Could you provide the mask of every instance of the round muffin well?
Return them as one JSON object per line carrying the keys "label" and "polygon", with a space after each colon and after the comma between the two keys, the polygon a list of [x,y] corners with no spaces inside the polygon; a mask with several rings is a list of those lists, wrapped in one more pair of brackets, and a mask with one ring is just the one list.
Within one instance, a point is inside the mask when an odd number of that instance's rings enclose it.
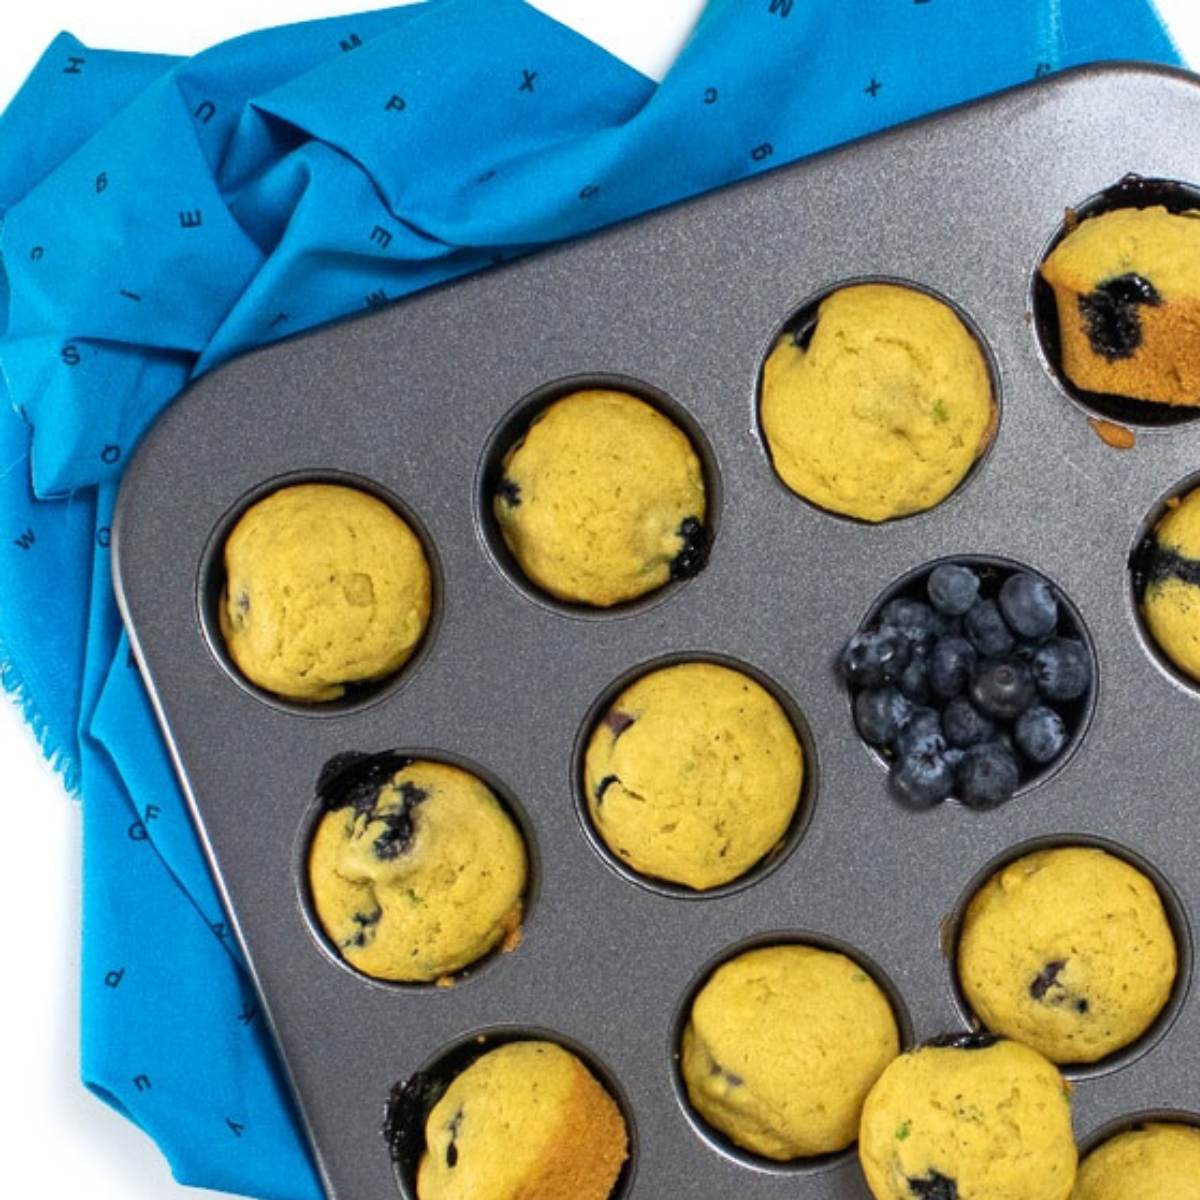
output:
{"label": "round muffin well", "polygon": [[686,896],[721,895],[746,884],[775,866],[799,839],[810,815],[814,768],[812,744],[797,710],[767,679],[746,665],[713,657],[671,657],[630,673],[606,692],[588,716],[577,749],[580,812],[585,830],[605,858],[623,875],[653,889]]}
{"label": "round muffin well", "polygon": [[857,1133],[861,1105],[868,1089],[911,1036],[907,1015],[892,983],[852,949],[822,937],[781,933],[764,934],[730,951],[704,970],[677,1014],[675,1028],[675,1073],[678,1098],[697,1131],[719,1151],[755,1167],[800,1172],[823,1169],[845,1160]]}
{"label": "round muffin well", "polygon": [[704,569],[714,534],[719,489],[712,453],[690,416],[658,390],[620,375],[565,379],[543,387],[521,402],[491,437],[480,476],[481,528],[494,557],[521,591],[580,615],[598,615],[649,602]]}
{"label": "round muffin well", "polygon": [[308,841],[303,868],[306,897],[315,930],[334,958],[370,979],[390,983],[451,985],[457,975],[498,951],[512,951],[519,946],[530,890],[530,855],[522,829],[496,791],[473,772],[440,760],[389,753],[370,755],[353,753],[337,756],[324,768],[318,787],[319,812]]}
{"label": "round muffin well", "polygon": [[994,374],[979,337],[947,301],[911,284],[889,281],[844,283],[806,304],[778,336],[763,365],[759,387],[759,417],[763,438],[777,475],[788,489],[825,511],[873,524],[922,512],[942,503],[960,486],[990,446],[1000,421]]}
{"label": "round muffin well", "polygon": [[628,1101],[613,1076],[586,1048],[554,1032],[533,1028],[497,1027],[466,1036],[437,1054],[427,1065],[391,1089],[384,1128],[400,1192],[406,1200],[485,1200],[525,1195],[552,1200],[623,1200],[629,1193],[636,1168],[637,1135]]}

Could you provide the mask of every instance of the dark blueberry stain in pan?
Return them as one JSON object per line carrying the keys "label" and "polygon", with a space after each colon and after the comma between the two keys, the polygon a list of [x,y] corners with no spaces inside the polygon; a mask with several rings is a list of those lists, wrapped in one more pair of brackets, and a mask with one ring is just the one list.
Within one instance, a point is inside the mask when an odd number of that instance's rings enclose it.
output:
{"label": "dark blueberry stain in pan", "polygon": [[1142,599],[1149,585],[1159,583],[1169,578],[1177,578],[1189,585],[1200,586],[1200,560],[1189,558],[1160,546],[1155,537],[1151,535],[1143,539],[1131,556],[1130,565],[1135,595],[1138,600]]}
{"label": "dark blueberry stain in pan", "polygon": [[408,766],[414,761],[411,757],[392,752],[373,754],[349,751],[334,756],[323,766],[318,779],[317,793],[324,809],[331,812],[352,807],[358,815],[368,815],[374,811],[380,789],[388,784],[396,773]]}
{"label": "dark blueberry stain in pan", "polygon": [[1150,281],[1134,272],[1104,281],[1092,292],[1078,299],[1079,312],[1084,319],[1092,351],[1111,362],[1131,358],[1144,340],[1139,310],[1140,306],[1159,307],[1162,302],[1160,294]]}
{"label": "dark blueberry stain in pan", "polygon": [[932,1171],[922,1177],[909,1177],[908,1182],[913,1195],[925,1200],[958,1200],[958,1190],[955,1180],[947,1177],[936,1171]]}
{"label": "dark blueberry stain in pan", "polygon": [[677,581],[693,577],[704,567],[708,559],[710,547],[710,536],[707,528],[696,516],[689,516],[682,521],[677,532],[683,544],[681,549],[671,561],[670,568],[670,578]]}
{"label": "dark blueberry stain in pan", "polygon": [[925,1041],[922,1045],[927,1048],[946,1048],[970,1051],[986,1049],[998,1043],[1001,1039],[996,1035],[983,1031],[971,1031],[973,1032],[953,1033],[939,1035]]}

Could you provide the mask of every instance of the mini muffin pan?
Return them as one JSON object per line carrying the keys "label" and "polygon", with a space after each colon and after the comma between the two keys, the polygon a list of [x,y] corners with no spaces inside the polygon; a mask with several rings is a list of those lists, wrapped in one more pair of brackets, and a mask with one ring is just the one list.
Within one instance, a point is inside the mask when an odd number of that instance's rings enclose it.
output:
{"label": "mini muffin pan", "polygon": [[[241,358],[198,382],[152,429],[126,476],[114,532],[116,587],[133,643],[276,1036],[330,1196],[345,1200],[411,1199],[421,1108],[410,1104],[392,1123],[395,1164],[381,1128],[394,1086],[490,1040],[552,1035],[584,1050],[628,1113],[632,1155],[614,1196],[674,1200],[861,1200],[867,1193],[853,1154],[779,1166],[734,1151],[687,1113],[674,1058],[686,1000],[712,965],[766,934],[846,947],[887,986],[908,1041],[968,1027],[947,955],[965,888],[1021,846],[1101,840],[1148,864],[1167,886],[1184,965],[1170,1008],[1144,1044],[1080,1075],[1073,1098],[1079,1138],[1148,1110],[1200,1114],[1200,994],[1191,986],[1192,932],[1200,915],[1200,856],[1194,848],[1200,690],[1163,669],[1139,630],[1127,559],[1159,505],[1200,467],[1200,424],[1137,422],[1135,450],[1113,450],[1088,424],[1089,411],[1059,383],[1034,273],[1070,207],[1093,203],[1128,176],[1200,184],[1200,88],[1192,75],[1121,64],[1074,71],[857,143]],[[951,803],[917,814],[889,798],[885,765],[858,739],[834,664],[839,648],[892,585],[932,559],[954,555],[998,557],[1042,571],[1069,597],[1097,653],[1096,707],[1069,761],[1000,809],[979,813]],[[873,527],[823,512],[787,491],[774,475],[756,420],[759,371],[773,340],[816,296],[850,280],[888,278],[930,289],[963,312],[994,364],[1001,423],[986,457],[947,502],[919,515]],[[301,877],[320,772],[336,754],[388,750],[475,764],[521,815],[532,850],[531,908],[520,948],[484,961],[450,987],[381,985],[343,967],[315,933]],[[743,664],[768,681],[801,726],[808,756],[803,814],[777,856],[738,886],[707,895],[641,885],[598,850],[579,800],[579,748],[604,697],[647,665],[695,657]],[[319,708],[272,701],[237,678],[215,632],[222,534],[248,504],[282,481],[353,480],[394,501],[425,538],[438,580],[433,618],[420,654],[392,681]],[[498,460],[540,396],[617,380],[679,415],[703,453],[710,482],[711,559],[699,574],[620,610],[583,612],[540,596],[515,574],[488,513]]]}

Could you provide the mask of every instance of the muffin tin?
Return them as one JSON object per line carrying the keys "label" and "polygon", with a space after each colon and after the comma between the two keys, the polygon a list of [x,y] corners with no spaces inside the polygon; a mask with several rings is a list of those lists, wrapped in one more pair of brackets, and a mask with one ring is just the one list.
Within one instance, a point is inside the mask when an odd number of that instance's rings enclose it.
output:
{"label": "muffin tin", "polygon": [[[1194,848],[1197,690],[1164,670],[1140,635],[1126,561],[1154,509],[1200,466],[1200,426],[1192,422],[1139,426],[1134,451],[1110,449],[1057,381],[1034,320],[1035,268],[1065,213],[1127,176],[1200,182],[1200,88],[1192,75],[1119,64],[1073,71],[791,166],[239,359],[200,381],[154,426],[126,475],[114,531],[116,588],[131,638],[294,1086],[330,1197],[352,1200],[412,1196],[410,1154],[395,1168],[381,1129],[392,1086],[484,1037],[543,1030],[587,1051],[627,1108],[634,1156],[614,1196],[862,1200],[867,1194],[852,1153],[783,1167],[729,1153],[684,1111],[674,1060],[681,1008],[705,969],[766,933],[848,946],[902,999],[901,1025],[917,1039],[965,1026],[944,944],[969,883],[1019,845],[1103,838],[1152,866],[1169,885],[1185,965],[1169,1012],[1148,1043],[1084,1073],[1073,1098],[1079,1137],[1148,1109],[1200,1114],[1200,997],[1191,989],[1192,925],[1200,914],[1200,861]],[[1076,606],[1098,654],[1097,705],[1081,743],[1061,770],[996,811],[905,811],[888,797],[884,765],[858,740],[833,663],[842,643],[894,582],[929,560],[967,553],[1018,561],[1049,575]],[[880,526],[863,525],[808,506],[776,480],[757,428],[757,376],[775,336],[817,293],[863,277],[906,280],[951,299],[966,315],[996,365],[1002,421],[987,458],[941,507]],[[478,765],[528,820],[534,877],[523,945],[484,963],[450,989],[380,985],[344,968],[313,933],[301,873],[321,766],[338,753],[394,749]],[[637,885],[598,852],[578,805],[578,747],[599,700],[644,665],[691,655],[744,663],[766,677],[803,718],[811,779],[805,822],[769,871],[711,897]],[[618,377],[667,402],[701,432],[712,489],[713,554],[702,573],[622,610],[583,613],[532,594],[497,547],[486,498],[503,436],[531,398]],[[426,538],[439,585],[423,652],[392,682],[332,705],[304,709],[257,694],[233,674],[213,623],[222,531],[262,491],[294,479],[356,480],[396,502]]]}

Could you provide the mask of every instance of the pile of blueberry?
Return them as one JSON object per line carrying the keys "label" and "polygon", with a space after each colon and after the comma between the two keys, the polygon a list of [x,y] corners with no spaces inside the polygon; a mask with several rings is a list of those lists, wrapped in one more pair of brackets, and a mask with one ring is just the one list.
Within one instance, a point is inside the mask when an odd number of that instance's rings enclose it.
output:
{"label": "pile of blueberry", "polygon": [[1050,768],[1067,748],[1086,711],[1093,681],[1091,656],[1074,619],[1049,582],[1036,574],[982,563],[943,562],[880,609],[878,622],[849,639],[838,664],[853,692],[855,722],[862,737],[891,760],[891,789],[908,806],[927,809],[953,796],[971,808],[988,808],[1007,802],[1019,787]]}

